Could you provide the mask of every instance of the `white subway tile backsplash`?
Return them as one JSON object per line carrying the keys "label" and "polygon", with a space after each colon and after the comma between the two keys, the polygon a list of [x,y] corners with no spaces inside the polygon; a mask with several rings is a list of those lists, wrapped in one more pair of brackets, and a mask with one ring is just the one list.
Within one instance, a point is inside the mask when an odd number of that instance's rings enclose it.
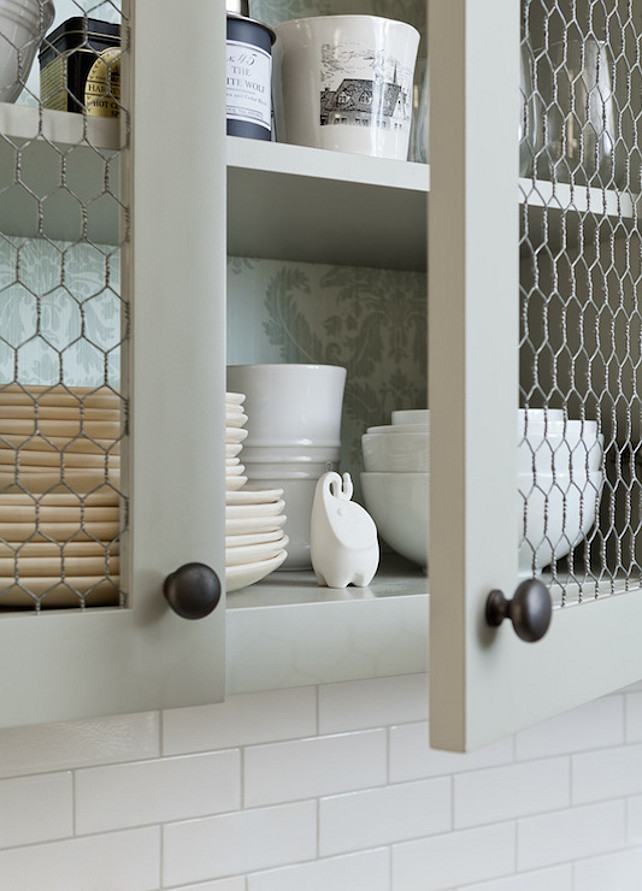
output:
{"label": "white subway tile backsplash", "polygon": [[0,874],[3,888],[12,891],[112,891],[154,891],[160,887],[160,827],[146,828],[17,848],[0,852]]}
{"label": "white subway tile backsplash", "polygon": [[381,785],[387,781],[387,739],[385,730],[378,729],[251,747],[245,750],[244,771],[245,803],[247,807],[313,797]]}
{"label": "white subway tile backsplash", "polygon": [[642,845],[642,796],[634,796],[626,800],[627,814],[627,845]]}
{"label": "white subway tile backsplash", "polygon": [[390,785],[376,789],[325,798],[320,801],[319,812],[319,850],[321,856],[330,855],[449,831],[452,823],[451,783],[449,777],[408,783]]}
{"label": "white subway tile backsplash", "polygon": [[516,760],[526,760],[570,753],[577,751],[600,748],[622,744],[624,740],[624,698],[620,695],[604,697],[562,714],[517,733],[516,738]]}
{"label": "white subway tile backsplash", "polygon": [[325,858],[302,864],[250,875],[248,879],[248,891],[390,891],[390,853],[388,849],[379,849],[337,857]]}
{"label": "white subway tile backsplash", "polygon": [[518,870],[534,869],[557,863],[570,862],[577,859],[615,850],[625,845],[625,814],[624,801],[573,808],[563,811],[518,820]]}
{"label": "white subway tile backsplash", "polygon": [[172,891],[246,891],[245,876],[237,876],[231,878],[221,879],[203,883],[200,882],[196,885],[190,884],[172,888]]}
{"label": "white subway tile backsplash", "polygon": [[424,675],[418,668],[410,675],[233,695],[217,705],[0,731],[0,888],[12,891],[284,891],[639,891],[642,838],[642,692],[637,685],[466,755],[429,749]]}
{"label": "white subway tile backsplash", "polygon": [[4,848],[62,838],[73,835],[73,798],[72,775],[68,772],[0,780],[0,848]]}
{"label": "white subway tile backsplash", "polygon": [[162,752],[166,755],[233,747],[313,735],[317,729],[317,690],[314,686],[230,696],[223,704],[167,710],[163,713],[162,732]]}
{"label": "white subway tile backsplash", "polygon": [[272,807],[254,809],[213,817],[170,824],[164,827],[163,862],[164,881],[167,887],[260,870],[315,859],[317,850],[317,833],[316,802],[309,801]]}
{"label": "white subway tile backsplash", "polygon": [[319,733],[330,733],[424,720],[427,716],[428,693],[426,675],[422,674],[323,685],[319,691]]}
{"label": "white subway tile backsplash", "polygon": [[68,769],[85,766],[120,762],[157,757],[160,753],[159,726],[159,712],[144,712],[135,714],[49,724],[35,727],[0,729],[0,777],[5,777]]}
{"label": "white subway tile backsplash", "polygon": [[465,754],[446,752],[430,748],[428,741],[428,724],[423,722],[392,727],[390,733],[390,781],[395,782],[445,775],[459,772],[506,764],[513,761],[513,742],[511,737]]}
{"label": "white subway tile backsplash", "polygon": [[626,720],[626,742],[642,742],[642,692],[632,692],[626,694],[625,698]]}
{"label": "white subway tile backsplash", "polygon": [[575,891],[635,891],[639,891],[642,886],[642,849],[638,848],[580,861],[574,864]]}
{"label": "white subway tile backsplash", "polygon": [[580,804],[628,795],[642,793],[642,744],[634,744],[602,751],[579,754],[572,756],[572,785],[573,803]]}
{"label": "white subway tile backsplash", "polygon": [[444,891],[463,884],[513,873],[515,864],[515,834],[512,824],[497,824],[492,826],[459,831],[393,846],[392,879],[392,891]]}
{"label": "white subway tile backsplash", "polygon": [[105,831],[117,828],[177,820],[236,809],[240,806],[240,754],[237,749],[219,752],[79,770],[76,776],[76,794],[77,830],[79,834]]}
{"label": "white subway tile backsplash", "polygon": [[456,891],[573,891],[573,872],[571,864],[563,865],[525,873],[520,873],[486,882],[470,884],[465,886],[460,886]]}
{"label": "white subway tile backsplash", "polygon": [[497,822],[531,814],[567,807],[570,803],[570,758],[562,757],[465,773],[454,776],[454,828],[462,828]]}

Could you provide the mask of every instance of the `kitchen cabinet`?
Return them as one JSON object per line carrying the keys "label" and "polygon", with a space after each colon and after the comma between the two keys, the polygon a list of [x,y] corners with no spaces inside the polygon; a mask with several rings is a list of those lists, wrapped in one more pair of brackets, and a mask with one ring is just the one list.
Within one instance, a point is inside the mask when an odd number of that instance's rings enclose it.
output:
{"label": "kitchen cabinet", "polygon": [[[129,397],[125,446],[124,607],[9,613],[0,617],[3,657],[15,681],[0,710],[2,723],[32,723],[78,716],[217,701],[226,693],[424,670],[427,601],[430,609],[428,646],[432,745],[453,749],[468,749],[642,677],[642,662],[633,636],[642,609],[635,572],[602,573],[589,598],[587,579],[544,575],[556,598],[563,587],[565,606],[556,606],[550,630],[540,643],[523,643],[507,625],[491,630],[485,622],[485,600],[493,588],[511,596],[517,581],[515,409],[528,393],[528,349],[523,346],[520,394],[520,288],[523,303],[534,252],[581,257],[593,232],[611,227],[605,239],[623,264],[638,233],[637,195],[633,189],[582,187],[516,174],[520,16],[514,0],[429,0],[431,80],[431,165],[418,165],[224,136],[223,62],[210,49],[224,40],[224,11],[203,0],[191,0],[179,31],[173,25],[174,1],[138,0],[131,3],[133,114],[117,124],[31,108],[0,106],[0,127],[9,145],[28,145],[36,179],[61,147],[83,182],[102,182],[109,156],[109,176],[133,185],[120,228],[114,206],[104,206],[86,222],[81,214],[50,214],[45,237],[64,240],[84,237],[123,247],[123,318],[131,323],[123,377]],[[163,580],[183,563],[202,560],[224,576],[223,414],[226,254],[428,271],[431,434],[431,539],[429,580],[403,562],[387,561],[370,589],[337,592],[317,588],[311,574],[277,575],[230,597],[205,619],[191,622],[174,615],[162,597]],[[0,207],[0,225],[12,238],[42,235],[40,216],[27,206],[16,214]],[[555,407],[578,403],[578,388],[557,391]],[[157,64],[168,46],[175,58],[189,59],[189,66]],[[32,189],[45,196],[52,186],[40,183]],[[625,29],[641,25],[630,13]],[[225,625],[229,646],[225,681]]]}
{"label": "kitchen cabinet", "polygon": [[[224,693],[224,612],[218,609],[199,622],[179,618],[163,598],[163,580],[185,563],[203,562],[223,576],[223,445],[217,432],[223,429],[224,309],[219,297],[224,293],[224,215],[204,196],[224,195],[223,62],[212,57],[209,31],[223,39],[223,22],[214,4],[195,4],[191,24],[178,30],[172,26],[175,4],[142,1],[124,10],[136,50],[125,57],[131,89],[120,122],[93,120],[80,115],[16,106],[2,106],[3,182],[13,184],[2,210],[3,230],[16,255],[8,275],[23,283],[28,271],[20,264],[22,238],[34,234],[69,258],[60,239],[78,240],[94,251],[95,239],[122,246],[122,377],[118,384],[105,359],[107,384],[128,396],[123,418],[120,544],[122,606],[8,610],[0,617],[4,686],[0,715],[2,724],[27,724],[220,699]],[[209,70],[219,90],[176,65],[159,65],[159,48],[167,47],[200,70]],[[62,261],[58,292],[76,294],[87,341],[88,294],[66,277],[69,265]],[[92,213],[101,198],[113,196],[114,152],[120,148],[120,174],[125,184],[122,202],[106,201],[100,213]],[[66,345],[57,344],[60,368],[52,372],[64,378]],[[64,200],[58,213],[49,213],[52,197]],[[107,276],[101,289],[115,291],[118,286]],[[36,294],[40,318],[47,301]],[[13,193],[21,190],[27,197],[22,207]],[[193,105],[183,101],[188,85]],[[120,230],[115,226],[117,211],[122,213]]]}

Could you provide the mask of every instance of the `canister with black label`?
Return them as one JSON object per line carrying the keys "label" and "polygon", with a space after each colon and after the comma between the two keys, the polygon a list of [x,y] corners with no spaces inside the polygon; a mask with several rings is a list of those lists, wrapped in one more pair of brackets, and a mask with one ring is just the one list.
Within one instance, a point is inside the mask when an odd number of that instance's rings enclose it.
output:
{"label": "canister with black label", "polygon": [[271,141],[272,131],[271,75],[272,65],[271,47],[277,35],[264,24],[244,16],[227,12],[226,65],[226,114],[228,134]]}
{"label": "canister with black label", "polygon": [[[101,53],[120,47],[120,25],[83,16],[69,18],[46,37],[39,54],[40,72],[41,104],[44,108],[83,113],[86,109],[85,91],[88,74],[92,68],[100,59]],[[109,64],[110,88],[107,92],[109,98],[114,98],[117,78],[119,90],[119,67],[116,77],[116,65],[114,61]]]}

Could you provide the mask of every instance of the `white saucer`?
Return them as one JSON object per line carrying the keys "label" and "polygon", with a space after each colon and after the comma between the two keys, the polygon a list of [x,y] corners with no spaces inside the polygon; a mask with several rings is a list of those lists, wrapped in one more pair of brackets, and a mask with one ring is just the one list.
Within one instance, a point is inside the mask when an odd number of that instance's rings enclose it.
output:
{"label": "white saucer", "polygon": [[241,489],[247,481],[247,476],[226,476],[226,490],[228,491]]}
{"label": "white saucer", "polygon": [[254,489],[246,487],[241,491],[226,493],[226,505],[254,504],[258,504],[271,502],[279,500],[283,494],[283,489]]}
{"label": "white saucer", "polygon": [[226,519],[242,519],[246,518],[250,519],[275,516],[281,514],[285,507],[285,501],[282,499],[268,503],[256,504],[241,504],[233,505],[227,504],[225,510]]}
{"label": "white saucer", "polygon": [[262,532],[247,534],[236,534],[226,535],[225,540],[225,547],[239,547],[270,542],[278,542],[284,537],[284,533],[282,529],[277,529],[267,532]]}
{"label": "white saucer", "polygon": [[225,561],[226,567],[253,563],[266,560],[276,556],[287,546],[289,539],[285,534],[277,541],[245,546],[226,547],[225,554]]}
{"label": "white saucer", "polygon": [[226,392],[226,404],[228,403],[231,405],[240,405],[244,402],[246,397],[245,394],[238,393],[232,392]]}
{"label": "white saucer", "polygon": [[243,564],[235,566],[227,567],[225,575],[226,581],[226,588],[228,592],[234,591],[257,582],[278,568],[287,557],[287,552],[284,550],[275,556],[269,559],[249,564]]}
{"label": "white saucer", "polygon": [[261,532],[268,532],[280,529],[286,523],[287,517],[282,514],[278,516],[268,517],[257,517],[250,519],[241,519],[233,518],[225,520],[225,532],[226,536],[234,534],[251,534]]}
{"label": "white saucer", "polygon": [[225,471],[227,478],[242,476],[245,470],[245,466],[240,463],[232,465],[226,465]]}
{"label": "white saucer", "polygon": [[225,431],[225,437],[226,443],[242,443],[246,438],[248,434],[248,430],[243,428],[231,427],[226,424]]}
{"label": "white saucer", "polygon": [[236,457],[240,453],[242,449],[242,445],[239,443],[225,443],[225,452],[226,458],[231,458]]}
{"label": "white saucer", "polygon": [[226,410],[225,421],[226,427],[243,428],[249,418],[243,412],[227,412]]}

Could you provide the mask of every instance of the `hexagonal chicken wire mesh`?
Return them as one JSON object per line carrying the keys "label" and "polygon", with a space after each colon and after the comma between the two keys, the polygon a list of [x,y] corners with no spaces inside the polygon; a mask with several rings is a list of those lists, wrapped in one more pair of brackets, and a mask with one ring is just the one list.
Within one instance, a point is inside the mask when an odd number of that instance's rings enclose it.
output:
{"label": "hexagonal chicken wire mesh", "polygon": [[638,300],[642,275],[642,245],[638,215],[641,164],[642,72],[640,64],[642,6],[633,0],[523,0],[520,155],[521,279],[519,467],[519,501],[522,512],[520,573],[527,576],[545,570],[555,597],[566,604],[639,585],[642,563],[642,504],[640,480],[642,321]]}
{"label": "hexagonal chicken wire mesh", "polygon": [[0,9],[0,100],[8,104],[0,106],[0,610],[83,607],[126,604],[120,577],[119,548],[127,523],[127,503],[120,475],[121,447],[127,428],[127,398],[121,387],[121,354],[128,335],[128,307],[120,285],[120,252],[128,238],[127,213],[119,191],[119,155],[129,138],[129,118],[120,96],[120,57],[127,50],[128,28],[119,3],[66,0],[50,0],[7,0]]}

